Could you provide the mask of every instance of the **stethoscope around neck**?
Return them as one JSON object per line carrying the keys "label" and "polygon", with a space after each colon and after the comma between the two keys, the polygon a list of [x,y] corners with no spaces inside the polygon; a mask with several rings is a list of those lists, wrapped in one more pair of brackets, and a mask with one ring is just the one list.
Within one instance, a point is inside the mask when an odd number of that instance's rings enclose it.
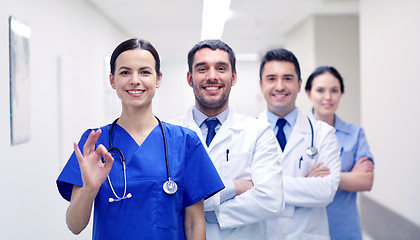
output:
{"label": "stethoscope around neck", "polygon": [[305,151],[308,156],[311,157],[315,156],[318,152],[316,147],[314,147],[314,133],[313,126],[309,118],[310,117],[307,117],[311,128],[311,146],[306,149],[306,151]]}
{"label": "stethoscope around neck", "polygon": [[[110,146],[107,150],[108,152],[115,151],[120,155],[120,159],[122,163],[123,168],[124,182],[124,190],[123,194],[120,198],[116,193],[111,182],[109,175],[107,177],[108,182],[113,193],[116,198],[110,197],[108,202],[115,202],[133,197],[131,193],[127,193],[127,188],[126,161],[123,152],[118,148],[113,146],[112,141],[112,137],[113,129],[115,125],[118,120],[118,117],[112,124],[110,128],[109,137],[109,146]],[[162,124],[160,120],[156,117],[157,120],[161,129],[163,137],[165,153],[166,166],[167,174],[167,181],[163,185],[163,189],[165,193],[170,194],[174,194],[177,190],[177,185],[171,178],[168,158],[167,145],[166,137],[164,129]]]}

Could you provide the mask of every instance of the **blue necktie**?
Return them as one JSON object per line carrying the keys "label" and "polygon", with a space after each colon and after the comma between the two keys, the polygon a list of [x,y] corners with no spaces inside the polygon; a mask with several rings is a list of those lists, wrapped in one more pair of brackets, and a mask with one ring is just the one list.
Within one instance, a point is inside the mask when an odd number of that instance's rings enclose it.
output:
{"label": "blue necktie", "polygon": [[206,143],[208,147],[209,146],[216,133],[215,130],[215,128],[219,122],[219,120],[217,119],[206,119],[205,122],[206,126],[207,124],[208,131],[206,139]]}
{"label": "blue necktie", "polygon": [[283,151],[286,144],[286,138],[283,129],[284,125],[288,122],[285,119],[281,118],[279,118],[276,124],[278,127],[278,131],[276,136],[282,150]]}

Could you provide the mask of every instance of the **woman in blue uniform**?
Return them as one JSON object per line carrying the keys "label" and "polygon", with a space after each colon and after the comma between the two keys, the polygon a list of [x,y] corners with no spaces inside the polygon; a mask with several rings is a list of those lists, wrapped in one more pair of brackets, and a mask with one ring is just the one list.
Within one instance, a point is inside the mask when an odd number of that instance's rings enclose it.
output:
{"label": "woman in blue uniform", "polygon": [[195,132],[182,127],[161,122],[154,115],[152,109],[152,100],[156,89],[160,86],[162,77],[158,53],[149,42],[138,39],[131,39],[119,44],[112,54],[110,63],[111,69],[109,80],[112,87],[116,92],[122,103],[122,114],[113,123],[100,128],[86,131],[82,136],[78,144],[74,143],[74,152],[67,163],[57,180],[58,190],[63,197],[70,202],[66,215],[66,221],[69,228],[73,233],[78,234],[87,226],[94,205],[93,222],[93,239],[205,239],[205,224],[202,200],[221,190],[224,186],[204,148]]}
{"label": "woman in blue uniform", "polygon": [[344,86],[342,77],[335,68],[328,66],[320,66],[310,76],[307,81],[305,88],[307,94],[313,105],[313,114],[312,116],[329,124],[336,129],[336,135],[341,148],[340,159],[341,157],[341,175],[338,190],[332,203],[327,206],[327,212],[331,239],[362,239],[359,217],[356,202],[356,194],[360,191],[370,191],[373,183],[373,158],[368,145],[363,129],[359,127],[341,120],[335,113],[338,107],[341,97],[344,92]]}

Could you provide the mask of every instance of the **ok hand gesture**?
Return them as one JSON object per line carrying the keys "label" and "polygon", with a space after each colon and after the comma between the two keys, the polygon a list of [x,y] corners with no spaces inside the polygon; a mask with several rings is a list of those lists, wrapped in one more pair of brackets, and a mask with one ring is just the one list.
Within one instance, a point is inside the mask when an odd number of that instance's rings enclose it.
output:
{"label": "ok hand gesture", "polygon": [[[114,161],[113,157],[101,143],[95,150],[95,145],[101,133],[101,128],[97,131],[92,131],[88,137],[84,145],[82,154],[77,144],[74,142],[74,150],[79,163],[80,168],[83,182],[83,187],[87,190],[94,191],[98,191],[103,182],[105,181],[110,171]],[[101,155],[102,155],[105,162],[101,162]]]}

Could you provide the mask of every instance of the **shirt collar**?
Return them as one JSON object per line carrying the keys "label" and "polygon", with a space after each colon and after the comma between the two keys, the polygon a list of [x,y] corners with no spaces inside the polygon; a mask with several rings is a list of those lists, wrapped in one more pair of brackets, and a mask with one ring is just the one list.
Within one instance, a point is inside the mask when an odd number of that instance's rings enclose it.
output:
{"label": "shirt collar", "polygon": [[[209,119],[208,115],[207,117],[204,113],[202,113],[195,105],[192,110],[193,118],[196,123],[200,128],[201,126],[208,117]],[[218,119],[221,125],[227,119],[230,109],[228,106],[226,109],[216,116],[215,117],[211,117],[210,119]]]}
{"label": "shirt collar", "polygon": [[351,134],[351,128],[346,127],[346,123],[340,118],[335,114],[334,118],[335,120],[334,124],[334,128],[338,131],[340,131],[346,133]]}
{"label": "shirt collar", "polygon": [[[296,106],[291,112],[283,118],[287,120],[287,124],[288,124],[293,128],[296,122],[298,112]],[[280,117],[277,115],[267,110],[267,117],[268,121],[273,129],[276,125],[277,121]]]}
{"label": "shirt collar", "polygon": [[[349,134],[351,134],[350,128],[346,127],[346,123],[342,120],[341,119],[337,114],[334,114],[334,129],[335,127],[336,131],[343,132]],[[313,110],[314,112],[313,108],[310,114],[310,118],[313,119],[317,119],[314,117]]]}

